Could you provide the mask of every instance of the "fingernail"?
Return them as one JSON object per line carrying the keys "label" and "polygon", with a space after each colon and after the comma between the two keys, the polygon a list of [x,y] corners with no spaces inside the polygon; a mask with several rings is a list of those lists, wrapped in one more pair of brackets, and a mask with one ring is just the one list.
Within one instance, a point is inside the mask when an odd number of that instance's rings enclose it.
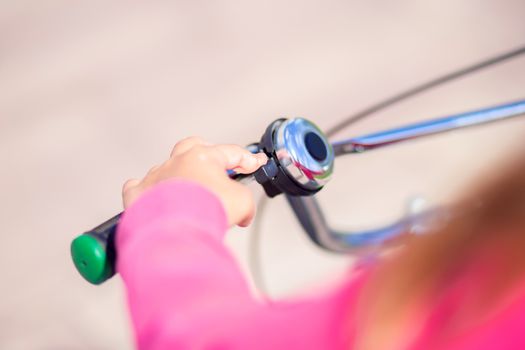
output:
{"label": "fingernail", "polygon": [[259,165],[263,165],[267,163],[268,159],[268,157],[263,153],[258,153],[256,155],[258,162]]}

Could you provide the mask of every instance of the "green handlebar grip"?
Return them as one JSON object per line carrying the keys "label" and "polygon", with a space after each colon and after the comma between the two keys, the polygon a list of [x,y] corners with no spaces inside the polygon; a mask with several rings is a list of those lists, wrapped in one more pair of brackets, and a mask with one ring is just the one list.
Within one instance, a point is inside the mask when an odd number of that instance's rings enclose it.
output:
{"label": "green handlebar grip", "polygon": [[80,274],[89,282],[97,285],[104,282],[115,274],[116,251],[115,246],[115,233],[119,219],[121,214],[119,214],[93,229],[75,238],[71,244],[71,254],[74,265]]}

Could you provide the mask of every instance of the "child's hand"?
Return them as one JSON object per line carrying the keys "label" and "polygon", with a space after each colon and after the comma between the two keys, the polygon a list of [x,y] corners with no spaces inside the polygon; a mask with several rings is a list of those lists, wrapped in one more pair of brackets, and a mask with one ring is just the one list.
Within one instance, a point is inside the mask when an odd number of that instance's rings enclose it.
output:
{"label": "child's hand", "polygon": [[263,153],[253,154],[247,150],[237,145],[211,145],[196,137],[191,137],[178,142],[173,149],[169,160],[159,166],[154,166],[142,180],[134,179],[127,181],[123,188],[123,200],[125,208],[141,196],[141,194],[161,181],[172,178],[177,178],[191,180],[209,189],[217,195],[224,205],[230,225],[247,226],[251,221],[255,212],[255,206],[253,196],[247,187],[229,178],[226,172],[228,168],[240,173],[252,173],[267,162],[267,157]]}

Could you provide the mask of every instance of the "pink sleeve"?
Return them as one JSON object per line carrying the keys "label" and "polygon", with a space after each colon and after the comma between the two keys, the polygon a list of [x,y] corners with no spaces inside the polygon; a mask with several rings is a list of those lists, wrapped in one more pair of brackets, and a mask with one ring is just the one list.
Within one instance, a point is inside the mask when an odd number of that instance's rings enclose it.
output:
{"label": "pink sleeve", "polygon": [[210,192],[195,183],[179,181],[167,181],[153,188],[126,210],[120,224],[117,236],[118,260],[117,268],[126,285],[132,319],[140,348],[192,348],[205,331],[201,328],[213,318],[224,314],[239,303],[254,303],[244,279],[234,260],[222,243],[227,227],[226,215],[219,199]]}
{"label": "pink sleeve", "polygon": [[117,237],[118,259],[117,268],[126,285],[128,302],[138,347],[144,349],[298,349],[343,348],[342,344],[347,342],[350,330],[343,320],[349,308],[348,301],[358,288],[353,287],[336,290],[333,294],[314,299],[272,303],[270,307],[254,299],[239,268],[222,241],[227,228],[226,215],[219,199],[203,187],[188,181],[165,181],[146,193],[135,203],[127,209],[120,222]]}

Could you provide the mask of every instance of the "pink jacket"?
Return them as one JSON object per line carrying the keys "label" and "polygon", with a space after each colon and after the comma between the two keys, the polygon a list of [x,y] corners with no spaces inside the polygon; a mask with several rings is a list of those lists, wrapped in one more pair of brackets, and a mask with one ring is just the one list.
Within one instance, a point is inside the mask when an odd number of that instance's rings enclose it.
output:
{"label": "pink jacket", "polygon": [[[118,270],[124,281],[138,349],[205,349],[214,350],[237,349],[351,349],[355,322],[352,317],[352,309],[365,278],[358,274],[330,292],[313,298],[265,304],[253,297],[239,268],[222,241],[228,228],[225,212],[218,198],[199,185],[187,181],[171,180],[157,185],[126,210],[119,226],[117,245],[118,251]],[[435,338],[446,319],[451,303],[436,309],[435,318],[425,328],[413,348],[420,349],[438,348],[457,349],[525,349],[525,297],[520,297],[510,307],[482,325],[444,343],[436,343]]]}

